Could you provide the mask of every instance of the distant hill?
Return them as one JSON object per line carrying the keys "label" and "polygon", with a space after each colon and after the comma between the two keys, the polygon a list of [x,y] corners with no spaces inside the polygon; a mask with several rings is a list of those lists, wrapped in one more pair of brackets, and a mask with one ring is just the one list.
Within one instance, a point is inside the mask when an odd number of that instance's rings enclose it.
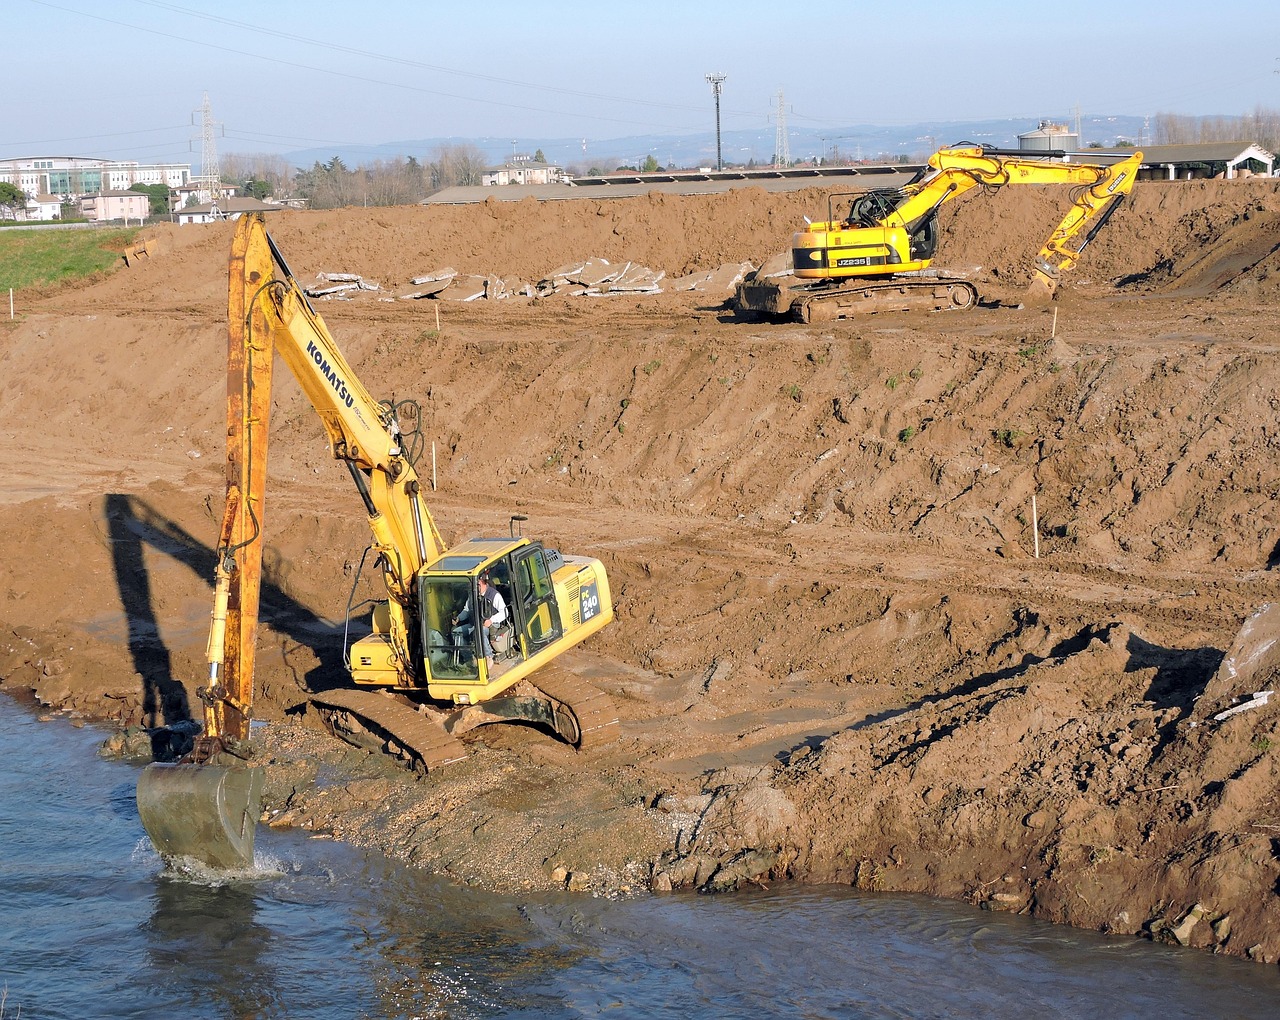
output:
{"label": "distant hill", "polygon": [[[510,160],[513,154],[532,154],[540,148],[549,161],[560,165],[593,164],[609,169],[622,165],[635,166],[651,154],[664,166],[692,167],[713,165],[716,157],[714,123],[706,132],[686,135],[635,135],[609,139],[456,137],[403,140],[365,146],[335,146],[324,149],[308,149],[282,154],[292,163],[302,168],[339,156],[349,166],[411,155],[423,163],[444,145],[476,144],[495,165]],[[1018,135],[1036,129],[1038,122],[1023,118],[965,121],[931,121],[893,126],[858,124],[816,132],[804,126],[788,130],[791,159],[806,160],[824,156],[829,159],[891,161],[899,157],[924,157],[940,146],[966,140],[1004,148],[1017,147]],[[723,131],[721,141],[722,158],[727,165],[772,163],[776,137],[773,126],[755,130]],[[1141,142],[1145,126],[1143,117],[1098,115],[1080,118],[1081,147],[1093,142],[1111,147],[1121,140]],[[1054,123],[1074,125],[1073,117],[1044,117]]]}

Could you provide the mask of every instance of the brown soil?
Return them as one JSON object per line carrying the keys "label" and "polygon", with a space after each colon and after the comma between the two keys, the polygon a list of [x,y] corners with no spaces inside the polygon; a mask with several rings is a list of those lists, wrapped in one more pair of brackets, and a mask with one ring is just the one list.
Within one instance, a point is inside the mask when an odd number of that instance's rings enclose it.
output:
{"label": "brown soil", "polygon": [[[505,532],[512,512],[529,515],[528,533],[606,562],[618,601],[618,621],[568,662],[613,694],[624,717],[619,743],[580,755],[537,730],[489,726],[470,735],[468,761],[421,777],[328,738],[305,711],[307,689],[341,682],[341,619],[367,533],[358,501],[297,386],[282,373],[276,394],[257,714],[267,720],[268,818],[371,845],[466,881],[504,887],[725,889],[783,878],[929,893],[1119,933],[1146,932],[1183,941],[1274,963],[1280,956],[1276,702],[1214,723],[1212,713],[1273,683],[1271,660],[1209,684],[1246,616],[1273,596],[1280,523],[1277,185],[1257,181],[1143,184],[1085,255],[1053,309],[1000,307],[934,315],[894,314],[820,325],[737,323],[719,295],[525,299],[463,305],[359,299],[319,305],[362,379],[380,396],[419,397],[439,461],[435,514],[447,539]],[[124,724],[158,724],[197,709],[222,482],[226,226],[162,230],[156,255],[79,288],[17,295],[21,319],[0,329],[0,520],[3,524],[0,678],[51,707]],[[344,270],[393,287],[441,266],[534,280],[585,255],[640,262],[673,276],[774,254],[805,215],[825,216],[825,192],[725,195],[280,214],[270,226],[298,278]],[[983,290],[1015,292],[1062,195],[1010,188],[946,208],[939,266],[978,267]]]}

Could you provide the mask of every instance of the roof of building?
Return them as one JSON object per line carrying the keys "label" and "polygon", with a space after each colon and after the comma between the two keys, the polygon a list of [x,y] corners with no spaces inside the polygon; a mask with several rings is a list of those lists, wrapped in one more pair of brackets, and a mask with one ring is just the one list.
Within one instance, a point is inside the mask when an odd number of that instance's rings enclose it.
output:
{"label": "roof of building", "polygon": [[427,197],[422,204],[465,204],[489,200],[519,201],[528,196],[540,200],[637,197],[651,192],[690,195],[723,193],[736,188],[757,187],[770,192],[784,192],[818,186],[829,187],[859,177],[856,187],[901,186],[920,168],[919,164],[904,165],[812,168],[772,170],[616,174],[602,177],[581,177],[567,183],[541,185],[515,184],[497,187],[475,186],[457,186],[444,189]]}
{"label": "roof of building", "polygon": [[1255,150],[1265,158],[1274,159],[1274,154],[1249,141],[1223,142],[1147,146],[1142,148],[1144,163],[1224,162],[1233,161],[1243,156],[1251,150]]}
{"label": "roof of building", "polygon": [[177,211],[180,215],[201,214],[210,214],[216,206],[219,212],[225,214],[264,211],[277,211],[283,206],[265,203],[255,198],[247,197],[229,197],[216,202],[184,207]]}
{"label": "roof of building", "polygon": [[125,198],[123,197],[148,199],[148,194],[130,190],[109,190],[83,196],[87,199],[100,198]]}

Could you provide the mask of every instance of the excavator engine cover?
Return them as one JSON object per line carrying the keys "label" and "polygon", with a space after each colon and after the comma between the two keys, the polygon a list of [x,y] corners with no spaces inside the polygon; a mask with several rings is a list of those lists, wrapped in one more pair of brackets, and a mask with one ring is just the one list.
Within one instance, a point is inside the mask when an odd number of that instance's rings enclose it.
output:
{"label": "excavator engine cover", "polygon": [[253,866],[255,826],[260,814],[265,772],[261,767],[153,763],[145,767],[137,785],[137,807],[145,830],[161,856],[166,859],[191,858],[212,869],[223,871],[243,869]]}

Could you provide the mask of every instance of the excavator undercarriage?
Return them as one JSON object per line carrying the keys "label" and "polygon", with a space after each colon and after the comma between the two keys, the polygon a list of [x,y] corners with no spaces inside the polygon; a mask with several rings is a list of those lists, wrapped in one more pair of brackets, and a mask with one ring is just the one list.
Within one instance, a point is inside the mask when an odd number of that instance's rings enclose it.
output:
{"label": "excavator undercarriage", "polygon": [[927,311],[962,310],[970,308],[978,302],[978,288],[968,281],[931,274],[901,274],[890,278],[852,282],[848,280],[805,281],[789,277],[744,281],[737,290],[736,306],[739,313],[806,322],[820,322],[877,312],[918,310]]}

